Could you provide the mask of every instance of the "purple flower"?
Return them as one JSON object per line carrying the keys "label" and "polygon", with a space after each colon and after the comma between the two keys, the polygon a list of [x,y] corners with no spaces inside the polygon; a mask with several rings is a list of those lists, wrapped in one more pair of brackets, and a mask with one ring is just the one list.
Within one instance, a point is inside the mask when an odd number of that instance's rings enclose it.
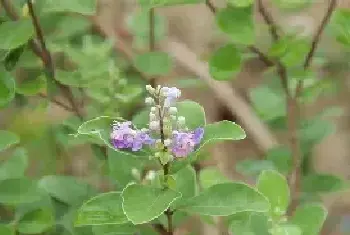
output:
{"label": "purple flower", "polygon": [[165,107],[169,107],[174,104],[175,101],[181,96],[181,92],[178,88],[174,87],[169,88],[167,87],[163,87],[162,90],[164,97],[165,95],[164,105]]}
{"label": "purple flower", "polygon": [[113,125],[113,129],[111,135],[111,140],[114,147],[118,149],[131,149],[132,151],[136,151],[140,150],[143,146],[144,145],[150,145],[154,143],[154,141],[146,132],[146,130],[135,130],[130,127],[131,126],[131,122],[123,122],[121,123],[117,123]]}
{"label": "purple flower", "polygon": [[174,156],[179,158],[188,156],[191,152],[193,152],[195,148],[200,142],[203,137],[204,132],[204,128],[198,128],[192,132],[180,132],[174,131],[173,133],[172,144],[171,149]]}

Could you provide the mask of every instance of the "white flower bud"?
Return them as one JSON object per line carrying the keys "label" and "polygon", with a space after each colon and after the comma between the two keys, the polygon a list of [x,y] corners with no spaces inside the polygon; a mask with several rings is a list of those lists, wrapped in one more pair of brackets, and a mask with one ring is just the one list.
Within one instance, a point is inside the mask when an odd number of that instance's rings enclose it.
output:
{"label": "white flower bud", "polygon": [[177,117],[173,115],[170,115],[170,117],[172,121],[176,121],[177,119]]}
{"label": "white flower bud", "polygon": [[179,116],[177,120],[178,125],[183,126],[184,126],[186,122],[185,117],[181,116]]}
{"label": "white flower bud", "polygon": [[169,139],[165,139],[164,141],[164,145],[167,147],[171,144],[171,140]]}
{"label": "white flower bud", "polygon": [[162,87],[161,90],[160,94],[163,96],[167,96],[166,95],[169,90],[169,88],[167,87]]}
{"label": "white flower bud", "polygon": [[149,128],[152,130],[159,130],[159,122],[157,121],[151,121],[149,125]]}
{"label": "white flower bud", "polygon": [[151,121],[156,121],[157,120],[157,116],[153,113],[150,113],[149,116],[150,121],[153,122]]}
{"label": "white flower bud", "polygon": [[140,177],[140,173],[138,169],[134,168],[132,168],[131,173],[132,174],[134,178],[139,179]]}
{"label": "white flower bud", "polygon": [[155,89],[150,85],[146,85],[146,89],[150,94],[154,94],[155,93]]}
{"label": "white flower bud", "polygon": [[152,97],[148,97],[145,99],[145,103],[148,105],[153,105],[154,103],[154,99]]}
{"label": "white flower bud", "polygon": [[156,172],[152,170],[150,171],[149,171],[145,177],[147,181],[148,180],[151,181],[155,179],[156,175]]}
{"label": "white flower bud", "polygon": [[157,107],[151,107],[150,111],[151,113],[155,113],[157,109],[155,108]]}
{"label": "white flower bud", "polygon": [[177,113],[177,108],[175,107],[170,107],[169,109],[169,113],[172,115],[176,115]]}

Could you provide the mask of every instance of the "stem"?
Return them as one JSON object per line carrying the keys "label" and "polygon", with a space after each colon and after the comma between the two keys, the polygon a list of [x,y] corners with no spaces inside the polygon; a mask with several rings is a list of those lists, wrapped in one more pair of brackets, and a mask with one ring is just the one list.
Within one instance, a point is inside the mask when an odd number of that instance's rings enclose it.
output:
{"label": "stem", "polygon": [[216,8],[215,7],[210,0],[206,0],[206,4],[207,6],[213,14],[216,14]]}
{"label": "stem", "polygon": [[[151,8],[149,14],[149,50],[150,52],[154,51],[156,46],[155,33],[155,9],[153,8]],[[154,77],[150,79],[150,85],[153,87],[155,87],[156,83],[156,78]]]}

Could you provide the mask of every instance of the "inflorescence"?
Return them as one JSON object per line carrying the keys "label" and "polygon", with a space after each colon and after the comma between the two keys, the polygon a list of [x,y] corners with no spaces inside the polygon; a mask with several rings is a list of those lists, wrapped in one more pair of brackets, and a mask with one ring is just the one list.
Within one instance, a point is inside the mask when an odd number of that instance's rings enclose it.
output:
{"label": "inflorescence", "polygon": [[186,119],[182,116],[178,116],[178,111],[176,105],[177,101],[181,95],[181,91],[175,87],[171,87],[171,88],[158,86],[156,89],[147,84],[146,89],[151,96],[145,99],[145,103],[150,107],[148,129],[137,129],[130,121],[114,123],[111,135],[111,142],[116,149],[137,151],[141,150],[144,146],[148,147],[152,147],[160,151],[156,153],[156,156],[166,153],[172,158],[180,158],[187,157],[198,146],[202,139],[204,134],[204,129],[200,127],[191,131],[186,126]]}

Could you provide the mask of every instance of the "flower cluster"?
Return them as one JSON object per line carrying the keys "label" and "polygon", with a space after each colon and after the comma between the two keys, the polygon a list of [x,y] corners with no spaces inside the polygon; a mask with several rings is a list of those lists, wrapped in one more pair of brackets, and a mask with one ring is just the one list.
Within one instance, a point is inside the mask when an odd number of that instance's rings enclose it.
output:
{"label": "flower cluster", "polygon": [[117,123],[113,126],[113,130],[111,134],[111,139],[115,148],[120,149],[130,149],[133,151],[139,151],[144,145],[148,145],[158,149],[161,153],[168,152],[173,157],[178,158],[187,157],[190,153],[194,151],[196,147],[200,142],[203,137],[204,132],[204,128],[198,128],[192,131],[186,127],[186,119],[182,116],[178,116],[178,111],[176,106],[176,102],[181,95],[181,91],[175,87],[164,87],[158,86],[156,89],[147,84],[146,89],[149,92],[150,96],[145,99],[145,103],[150,106],[148,129],[137,130],[136,128],[132,128],[132,122]]}

